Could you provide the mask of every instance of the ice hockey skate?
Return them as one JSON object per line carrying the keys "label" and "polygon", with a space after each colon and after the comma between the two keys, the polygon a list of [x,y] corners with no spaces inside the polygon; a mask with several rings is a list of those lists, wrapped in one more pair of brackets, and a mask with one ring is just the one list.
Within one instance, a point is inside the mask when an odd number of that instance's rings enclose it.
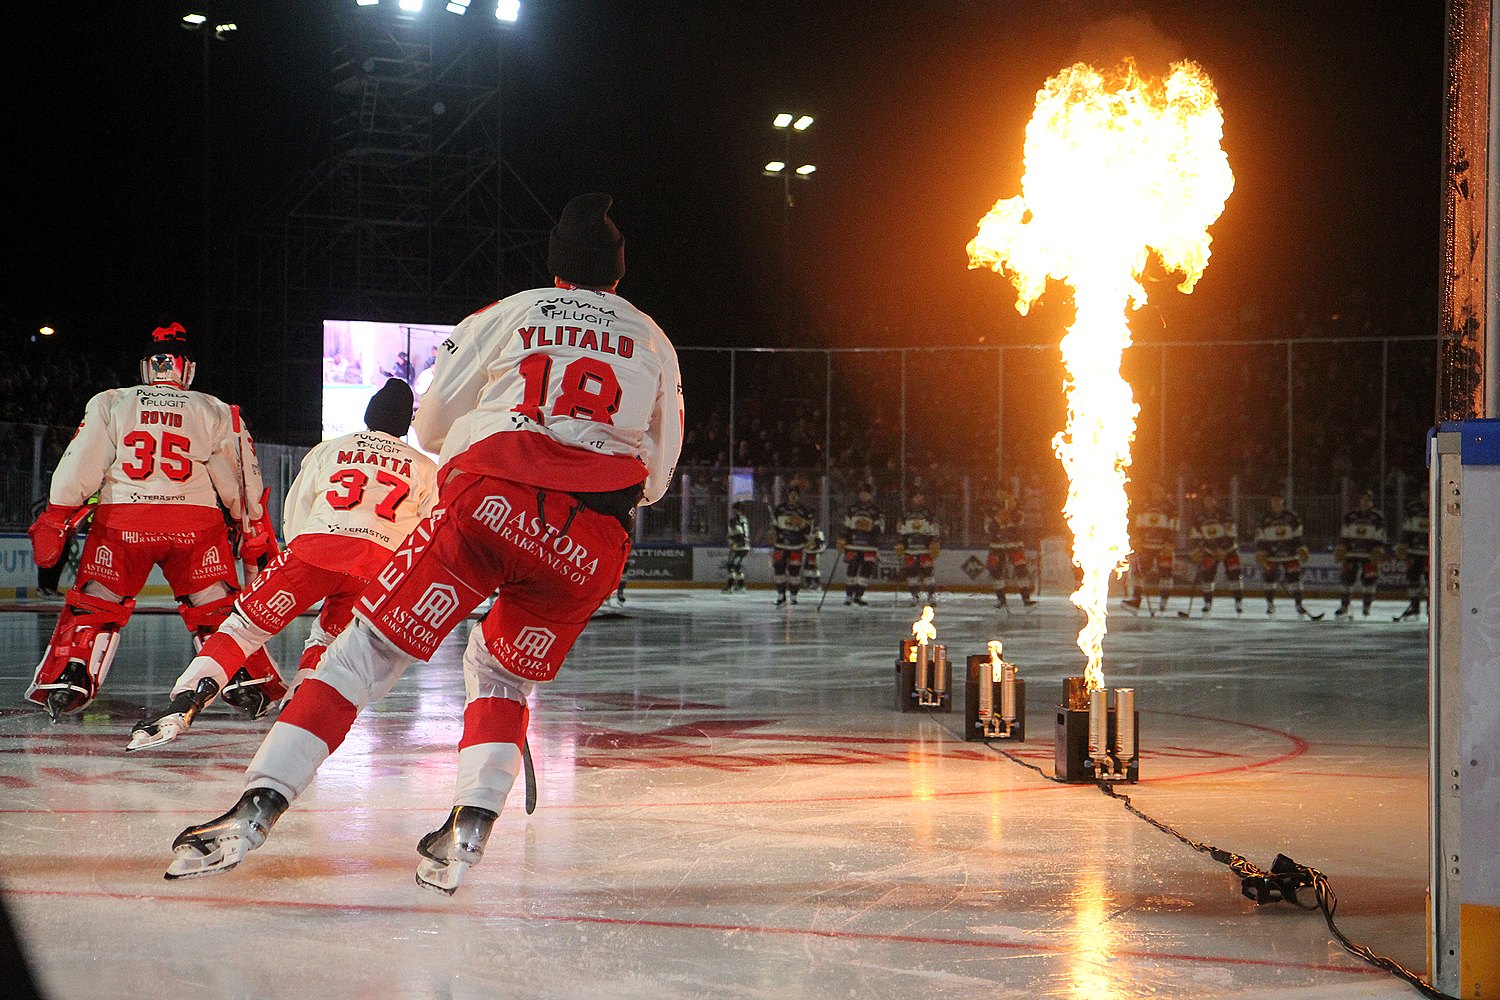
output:
{"label": "ice hockey skate", "polygon": [[166,710],[155,718],[141,721],[133,725],[130,740],[126,748],[127,752],[153,748],[170,743],[189,730],[198,713],[208,706],[219,693],[219,685],[211,678],[202,678],[194,690],[185,691],[172,698]]}
{"label": "ice hockey skate", "polygon": [[247,669],[241,666],[223,689],[222,698],[225,703],[240,710],[252,719],[259,719],[266,715],[281,699],[284,689],[276,677],[253,678]]}
{"label": "ice hockey skate", "polygon": [[460,885],[467,870],[480,860],[497,815],[494,811],[472,806],[455,806],[443,826],[422,837],[417,848],[423,858],[416,871],[416,882],[421,887],[451,896]]}
{"label": "ice hockey skate", "polygon": [[38,689],[51,688],[50,693],[46,697],[46,708],[53,723],[58,722],[62,715],[78,711],[90,698],[87,670],[83,663],[75,660],[68,663],[54,684],[40,685]]}
{"label": "ice hockey skate", "polygon": [[1392,621],[1403,621],[1418,617],[1421,613],[1420,601],[1413,599],[1399,615],[1393,617]]}
{"label": "ice hockey skate", "polygon": [[1348,601],[1343,601],[1335,611],[1335,619],[1350,619],[1350,606]]}
{"label": "ice hockey skate", "polygon": [[1142,607],[1142,598],[1138,596],[1133,597],[1122,599],[1122,606],[1133,614],[1138,614]]}
{"label": "ice hockey skate", "polygon": [[283,795],[269,788],[253,788],[246,791],[232,809],[209,822],[183,830],[173,842],[175,856],[164,875],[169,880],[210,875],[230,870],[241,862],[247,853],[263,844],[267,835],[290,804]]}

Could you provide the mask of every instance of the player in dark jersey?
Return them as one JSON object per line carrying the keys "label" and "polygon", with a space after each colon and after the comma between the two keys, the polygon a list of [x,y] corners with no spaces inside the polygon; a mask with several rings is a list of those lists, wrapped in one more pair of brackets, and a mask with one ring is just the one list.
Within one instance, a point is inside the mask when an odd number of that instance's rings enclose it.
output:
{"label": "player in dark jersey", "polygon": [[935,561],[940,549],[940,526],[927,508],[924,494],[920,487],[912,492],[909,505],[896,529],[898,538],[897,551],[911,595],[910,606],[916,606],[919,600],[919,588],[926,587],[928,604],[935,603]]}
{"label": "player in dark jersey", "polygon": [[1274,614],[1274,586],[1283,576],[1298,615],[1310,615],[1303,605],[1302,567],[1309,554],[1303,539],[1302,523],[1298,515],[1286,507],[1284,497],[1273,494],[1270,498],[1270,512],[1258,522],[1256,534],[1256,557],[1263,574],[1267,616]]}
{"label": "player in dark jersey", "polygon": [[1375,509],[1375,496],[1372,490],[1365,490],[1359,498],[1357,507],[1344,515],[1339,540],[1334,549],[1334,560],[1340,565],[1342,591],[1341,602],[1335,613],[1336,618],[1349,617],[1353,586],[1357,580],[1361,585],[1362,615],[1369,616],[1377,591],[1380,563],[1384,555],[1386,540],[1385,520],[1383,514]]}
{"label": "player in dark jersey", "polygon": [[1409,603],[1397,620],[1413,618],[1420,614],[1423,599],[1428,597],[1430,617],[1429,568],[1430,505],[1428,488],[1424,487],[1419,498],[1408,503],[1405,507],[1400,539],[1396,549],[1397,559],[1405,563],[1405,574]]}
{"label": "player in dark jersey", "polygon": [[868,482],[859,487],[858,502],[847,506],[837,547],[842,552],[846,567],[845,605],[867,606],[864,596],[870,581],[876,578],[878,571],[878,544],[885,527],[884,517],[875,504],[873,488]]}
{"label": "player in dark jersey", "polygon": [[1199,512],[1192,522],[1189,536],[1193,551],[1192,557],[1198,568],[1197,582],[1201,589],[1202,608],[1205,616],[1211,609],[1218,567],[1223,564],[1227,581],[1233,585],[1235,613],[1242,613],[1244,589],[1237,540],[1237,527],[1233,515],[1221,508],[1217,497],[1210,489],[1201,492]]}
{"label": "player in dark jersey", "polygon": [[744,561],[750,550],[750,529],[747,514],[748,502],[743,500],[733,503],[727,527],[727,538],[729,551],[726,566],[727,577],[723,593],[744,592],[745,586]]}
{"label": "player in dark jersey", "polygon": [[1024,516],[1013,494],[1003,486],[996,488],[994,502],[984,518],[983,525],[988,547],[987,566],[998,608],[1007,608],[1007,580],[1014,580],[1023,607],[1033,607],[1030,570],[1021,536],[1021,528]]}
{"label": "player in dark jersey", "polygon": [[1151,487],[1149,500],[1135,510],[1131,528],[1131,541],[1133,552],[1132,580],[1133,595],[1122,603],[1133,611],[1139,611],[1150,587],[1156,590],[1159,602],[1158,612],[1165,612],[1174,582],[1174,549],[1178,532],[1178,522],[1164,489],[1158,485]]}
{"label": "player in dark jersey", "polygon": [[772,565],[777,593],[776,605],[781,606],[787,602],[789,590],[791,603],[796,605],[801,583],[802,564],[808,539],[815,527],[812,511],[800,503],[800,492],[796,485],[788,488],[785,500],[774,507],[771,527]]}

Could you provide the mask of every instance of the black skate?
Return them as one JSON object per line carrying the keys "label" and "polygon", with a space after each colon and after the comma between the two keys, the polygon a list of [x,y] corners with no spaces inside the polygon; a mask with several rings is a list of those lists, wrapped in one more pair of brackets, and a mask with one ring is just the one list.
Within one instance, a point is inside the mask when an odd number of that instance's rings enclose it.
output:
{"label": "black skate", "polygon": [[202,678],[198,683],[195,690],[185,691],[172,698],[166,710],[155,718],[140,721],[133,726],[126,752],[165,745],[189,730],[197,714],[209,705],[219,693],[219,685],[211,678]]}
{"label": "black skate", "polygon": [[1266,616],[1274,616],[1275,610],[1273,602],[1269,601],[1268,600],[1266,608]]}
{"label": "black skate", "polygon": [[859,606],[865,607],[869,606],[867,601],[864,598],[863,593],[854,597],[854,603]]}
{"label": "black skate", "polygon": [[1369,617],[1372,609],[1372,602],[1364,602],[1362,605],[1362,617]]}
{"label": "black skate", "polygon": [[1420,602],[1414,599],[1401,613],[1392,619],[1394,621],[1405,621],[1419,616],[1421,612]]}
{"label": "black skate", "polygon": [[416,874],[417,885],[450,896],[456,891],[468,869],[480,860],[497,815],[492,811],[474,806],[455,806],[442,827],[427,834],[419,842],[417,849],[424,860],[419,863]]}
{"label": "black skate", "polygon": [[290,803],[278,792],[268,788],[253,788],[246,791],[231,810],[209,822],[183,830],[173,842],[175,857],[163,877],[169,880],[217,874],[235,867],[249,851],[259,847]]}
{"label": "black skate", "polygon": [[787,600],[786,595],[779,595],[774,605],[779,607],[786,604]]}
{"label": "black skate", "polygon": [[1034,608],[1039,602],[1026,593],[1021,594],[1022,608]]}
{"label": "black skate", "polygon": [[1142,599],[1139,597],[1132,597],[1122,600],[1122,606],[1134,614],[1140,612],[1142,605]]}
{"label": "black skate", "polygon": [[1202,603],[1202,614],[1206,617],[1210,615],[1212,607],[1212,599],[1205,598]]}
{"label": "black skate", "polygon": [[1335,619],[1344,619],[1350,617],[1350,606],[1347,601],[1340,604],[1335,611]]}
{"label": "black skate", "polygon": [[70,660],[53,684],[39,686],[39,689],[51,689],[46,701],[46,708],[53,723],[58,722],[62,715],[79,711],[88,703],[90,696],[88,671],[85,664],[77,660]]}
{"label": "black skate", "polygon": [[248,670],[242,666],[236,672],[223,689],[222,698],[225,703],[241,711],[251,719],[260,719],[274,707],[276,701],[267,690],[273,678],[252,678]]}
{"label": "black skate", "polygon": [[1234,601],[1235,611],[1236,614],[1243,614],[1244,609],[1243,606],[1243,598],[1236,597]]}

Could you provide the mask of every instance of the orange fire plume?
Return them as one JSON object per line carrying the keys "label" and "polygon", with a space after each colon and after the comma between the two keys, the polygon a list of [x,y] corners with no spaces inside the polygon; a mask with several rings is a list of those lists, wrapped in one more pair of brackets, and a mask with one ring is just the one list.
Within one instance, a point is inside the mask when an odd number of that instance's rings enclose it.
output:
{"label": "orange fire plume", "polygon": [[1077,318],[1061,341],[1068,408],[1066,429],[1053,438],[1054,450],[1067,472],[1070,487],[1063,510],[1074,539],[1073,560],[1084,576],[1071,601],[1087,614],[1077,644],[1088,659],[1085,674],[1090,690],[1103,686],[1102,664],[1109,576],[1123,574],[1129,552],[1126,481],[1138,407],[1120,371],[1121,352],[1131,343],[1126,310],[1139,308],[1147,299],[1140,278],[1153,252],[1167,271],[1182,275],[1178,290],[1189,293],[1207,265],[1211,239],[1206,229],[1219,217],[1234,184],[1222,142],[1223,120],[1216,93],[1205,71],[1191,62],[1174,63],[1165,80],[1145,79],[1129,60],[1109,75],[1080,62],[1052,77],[1039,92],[1026,135],[1021,196],[1000,200],[980,222],[978,234],[968,247],[970,268],[985,267],[1008,275],[1018,291],[1017,310],[1025,315],[1053,277],[1073,287]]}

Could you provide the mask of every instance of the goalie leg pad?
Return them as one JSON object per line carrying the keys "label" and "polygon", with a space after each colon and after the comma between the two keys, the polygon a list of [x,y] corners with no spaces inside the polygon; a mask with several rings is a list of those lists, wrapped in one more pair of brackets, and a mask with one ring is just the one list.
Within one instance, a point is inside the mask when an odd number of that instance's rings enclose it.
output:
{"label": "goalie leg pad", "polygon": [[60,615],[52,637],[25,696],[27,700],[56,710],[53,716],[80,711],[95,697],[107,674],[117,647],[117,636],[133,613],[136,601],[127,598],[122,602],[86,593],[75,587],[66,594],[64,611]]}

